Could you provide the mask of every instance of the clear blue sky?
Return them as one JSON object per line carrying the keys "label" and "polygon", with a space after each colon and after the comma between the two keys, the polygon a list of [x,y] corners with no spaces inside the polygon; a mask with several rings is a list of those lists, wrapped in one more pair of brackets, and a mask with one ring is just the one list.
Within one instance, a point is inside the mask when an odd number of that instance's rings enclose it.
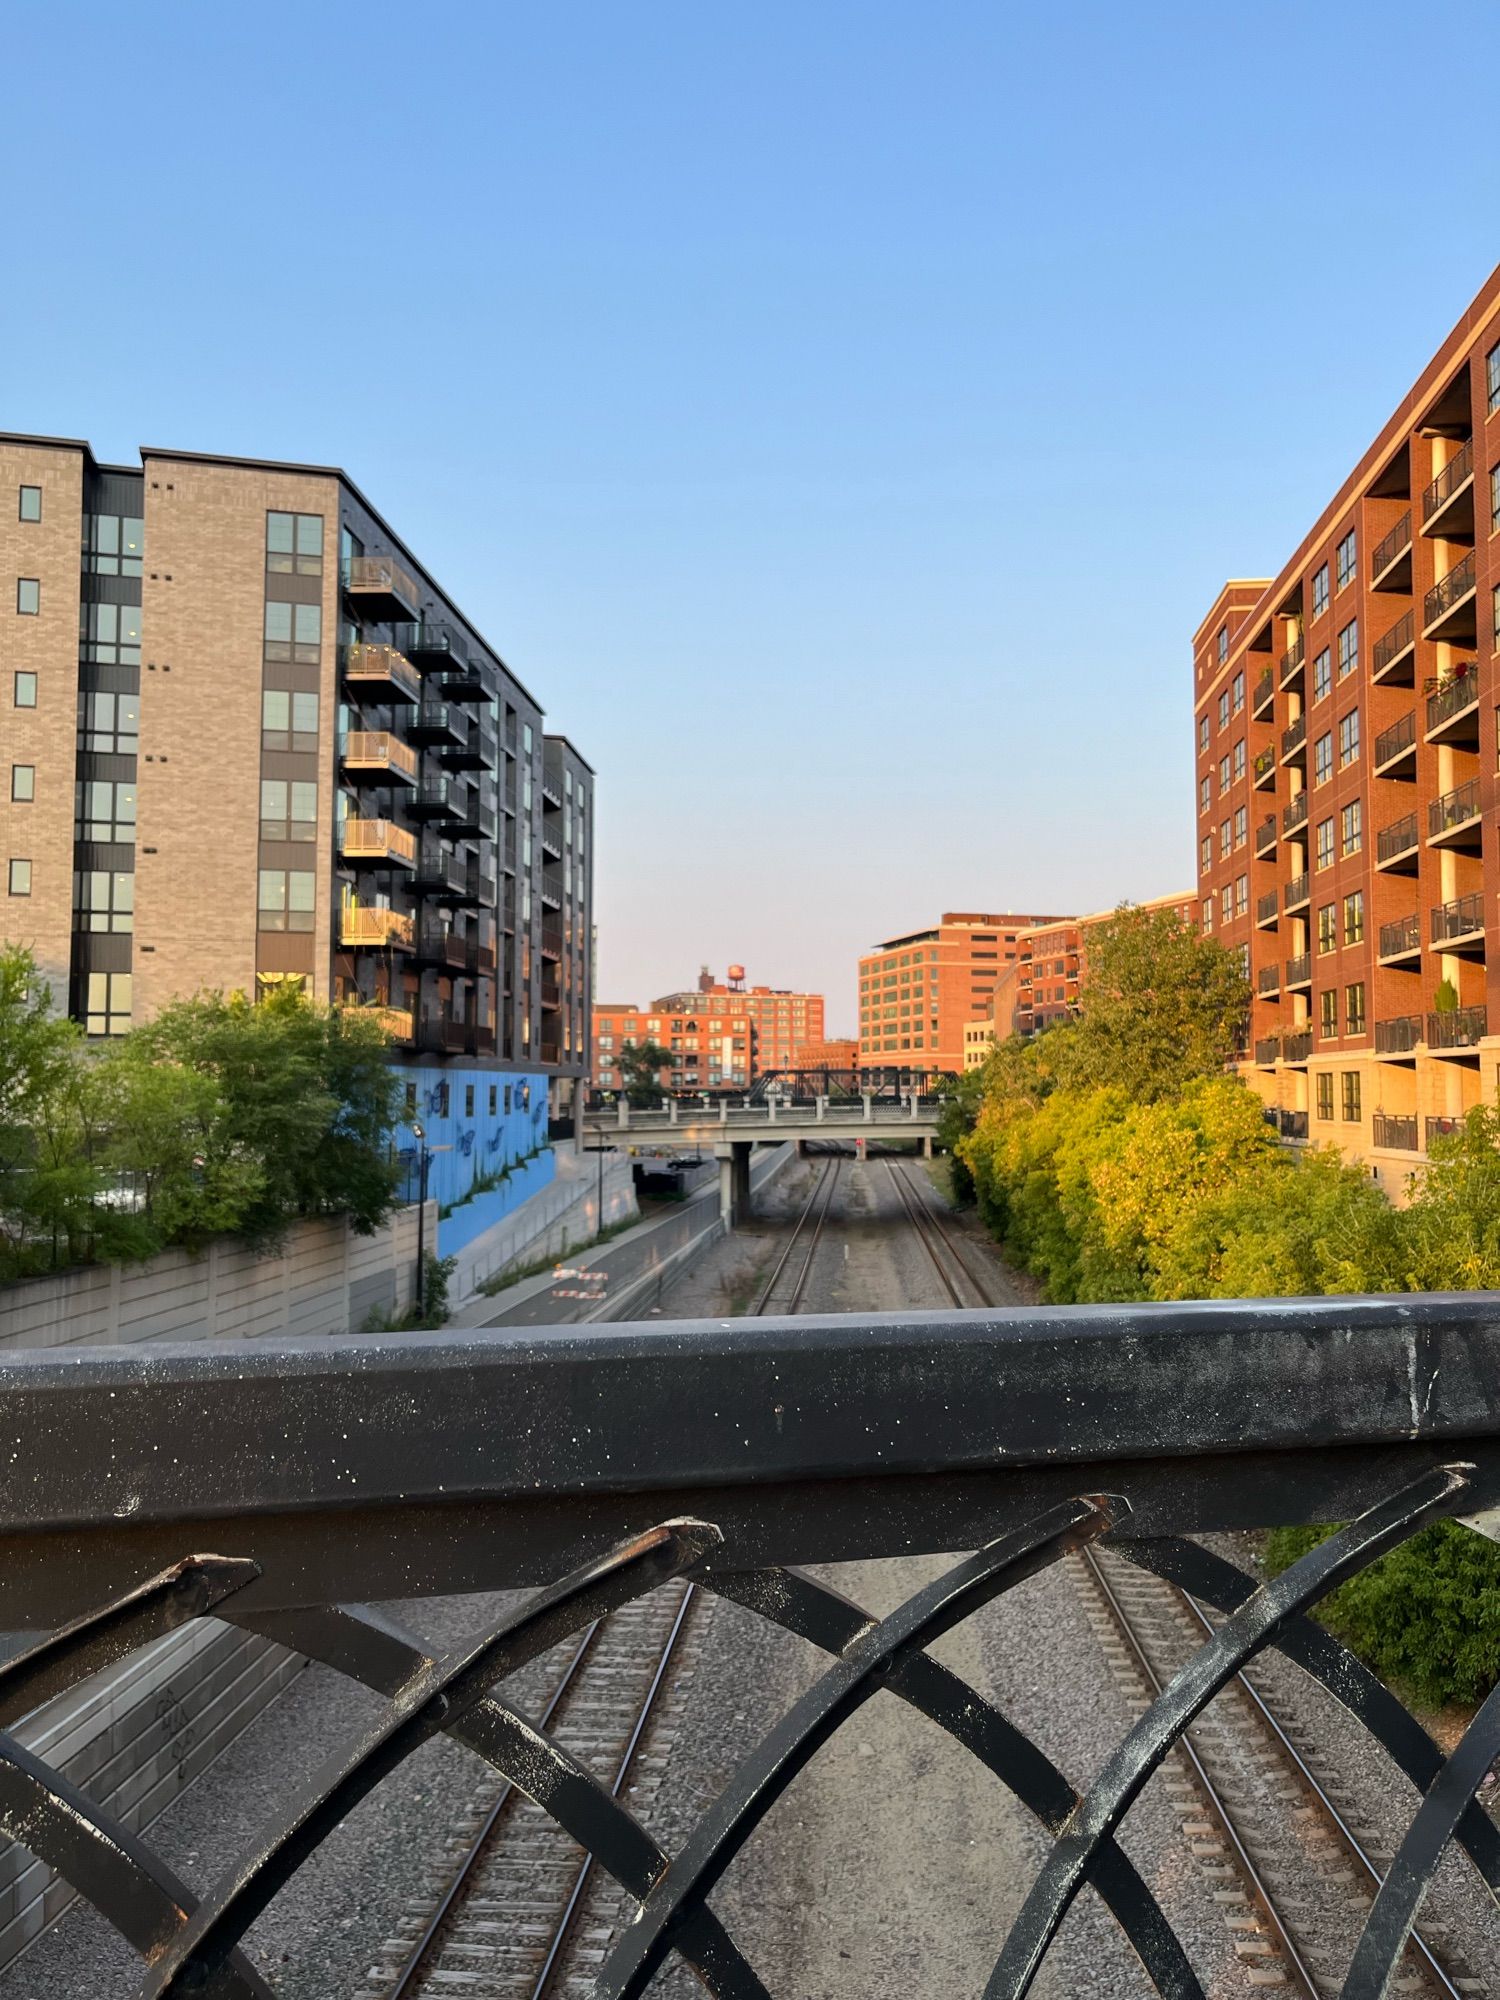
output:
{"label": "clear blue sky", "polygon": [[781,5],[180,5],[17,7],[7,19],[7,110],[0,145],[12,229],[0,297],[1,428],[80,434],[120,459],[145,442],[342,464],[384,509],[600,770],[597,906],[602,994],[637,999],[739,958],[756,978],[827,989],[834,1028],[851,1028],[858,951],[947,907],[1075,909],[1192,882],[1188,638],[1225,576],[1276,568],[1500,255],[1489,89],[1500,47],[1494,6],[1454,4],[1437,20],[1405,5]]}

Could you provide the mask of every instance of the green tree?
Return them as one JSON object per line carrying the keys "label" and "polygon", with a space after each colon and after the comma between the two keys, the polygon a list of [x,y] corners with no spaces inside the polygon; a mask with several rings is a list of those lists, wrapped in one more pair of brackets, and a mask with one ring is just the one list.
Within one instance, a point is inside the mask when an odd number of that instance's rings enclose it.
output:
{"label": "green tree", "polygon": [[1045,1038],[1056,1083],[1065,1089],[1122,1088],[1135,1103],[1146,1103],[1173,1094],[1195,1079],[1223,1074],[1239,1045],[1248,1013],[1250,989],[1236,957],[1169,910],[1152,911],[1122,905],[1113,918],[1088,931],[1086,969],[1080,988],[1078,1019]]}
{"label": "green tree", "polygon": [[0,945],[0,1272],[12,1277],[84,1255],[92,1200],[101,1180],[97,1170],[77,1152],[80,1107],[76,1098],[75,1074],[82,1045],[81,1029],[54,1010],[52,987],[39,972],[32,953],[21,945]]}
{"label": "green tree", "polygon": [[1380,1275],[1400,1278],[1400,1283],[1382,1283],[1379,1289],[1456,1290],[1500,1288],[1500,1109],[1477,1107],[1468,1112],[1458,1133],[1430,1142],[1427,1168],[1417,1183],[1407,1209],[1396,1212],[1399,1253]]}
{"label": "green tree", "polygon": [[621,1049],[618,1062],[628,1102],[635,1107],[648,1108],[660,1103],[664,1095],[659,1072],[675,1068],[676,1058],[672,1051],[649,1039]]}

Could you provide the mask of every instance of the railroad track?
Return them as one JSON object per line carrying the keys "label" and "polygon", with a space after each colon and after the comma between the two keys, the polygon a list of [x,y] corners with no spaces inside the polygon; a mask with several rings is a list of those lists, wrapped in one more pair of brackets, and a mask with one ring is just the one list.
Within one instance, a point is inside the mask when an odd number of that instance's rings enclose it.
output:
{"label": "railroad track", "polygon": [[900,1160],[884,1159],[903,1208],[952,1304],[957,1308],[988,1307],[996,1303],[983,1277],[975,1271],[955,1237],[919,1188],[913,1186]]}
{"label": "railroad track", "polygon": [[[1173,1806],[1182,1814],[1182,1832],[1224,1909],[1252,1983],[1320,2000],[1339,1993],[1359,1931],[1391,1858],[1391,1847],[1361,1811],[1313,1745],[1276,1713],[1250,1675],[1233,1680],[1182,1738],[1177,1775],[1169,1769],[1166,1781]],[[1086,1610],[1127,1697],[1143,1709],[1215,1627],[1186,1593],[1105,1548],[1091,1548],[1069,1558],[1082,1583]],[[1428,1932],[1416,1931],[1391,1991],[1418,2000],[1472,2000],[1487,1989]],[[1228,1886],[1236,1875],[1243,1886],[1242,1899]]]}
{"label": "railroad track", "polygon": [[[768,1278],[749,1310],[750,1316],[761,1316],[774,1311],[794,1315],[800,1308],[821,1236],[831,1207],[843,1161],[840,1155],[827,1159]],[[802,1255],[793,1260],[800,1243]]]}

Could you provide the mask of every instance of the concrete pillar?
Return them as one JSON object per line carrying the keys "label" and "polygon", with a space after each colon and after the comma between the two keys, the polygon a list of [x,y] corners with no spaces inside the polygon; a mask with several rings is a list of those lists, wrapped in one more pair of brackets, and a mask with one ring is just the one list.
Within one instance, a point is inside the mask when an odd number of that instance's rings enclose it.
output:
{"label": "concrete pillar", "polygon": [[909,1097],[909,1115],[914,1121],[918,1115],[918,1098],[916,1093],[912,1092]]}
{"label": "concrete pillar", "polygon": [[872,1122],[873,1116],[873,1094],[866,1091],[863,1095],[863,1117],[865,1122]]}
{"label": "concrete pillar", "polygon": [[731,1180],[733,1220],[737,1223],[748,1222],[752,1214],[750,1171],[752,1144],[748,1141],[735,1141],[732,1145],[732,1173]]}
{"label": "concrete pillar", "polygon": [[828,1099],[826,1095],[819,1095],[816,1100],[815,1122],[824,1122],[827,1113]]}
{"label": "concrete pillar", "polygon": [[925,1134],[922,1139],[922,1158],[929,1161],[933,1158],[933,1138],[931,1134]]}
{"label": "concrete pillar", "polygon": [[668,1119],[670,1125],[676,1125],[678,1121],[678,1104],[675,1096],[668,1096]]}
{"label": "concrete pillar", "polygon": [[772,1095],[768,1100],[769,1119],[768,1122],[774,1126],[777,1118],[777,1099]]}
{"label": "concrete pillar", "polygon": [[733,1183],[733,1160],[729,1153],[719,1150],[718,1161],[719,1201],[721,1218],[727,1227],[732,1226],[734,1218]]}
{"label": "concrete pillar", "polygon": [[723,1125],[727,1125],[728,1119],[729,1099],[726,1097],[721,1100],[719,1111],[719,1122]]}
{"label": "concrete pillar", "polygon": [[620,1130],[629,1130],[629,1101],[627,1096],[622,1093],[617,1103],[617,1125]]}

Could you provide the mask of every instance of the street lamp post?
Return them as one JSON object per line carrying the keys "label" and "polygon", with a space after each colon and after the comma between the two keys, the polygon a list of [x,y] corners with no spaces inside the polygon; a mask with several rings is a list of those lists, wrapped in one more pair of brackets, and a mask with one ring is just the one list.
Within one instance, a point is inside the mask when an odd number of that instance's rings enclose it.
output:
{"label": "street lamp post", "polygon": [[425,1130],[420,1122],[413,1121],[412,1132],[417,1142],[419,1155],[419,1187],[415,1300],[417,1316],[420,1320],[425,1302],[425,1207],[427,1194],[430,1153],[425,1140]]}

